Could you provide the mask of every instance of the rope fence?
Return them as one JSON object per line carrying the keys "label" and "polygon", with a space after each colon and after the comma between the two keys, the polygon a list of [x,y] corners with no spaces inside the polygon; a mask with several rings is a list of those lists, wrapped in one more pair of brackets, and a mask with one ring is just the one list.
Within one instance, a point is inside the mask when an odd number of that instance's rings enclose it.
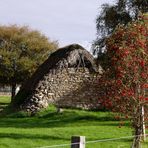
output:
{"label": "rope fence", "polygon": [[[35,148],[53,148],[58,147],[71,146],[75,145],[84,144],[85,145],[86,144],[95,143],[102,142],[113,141],[117,140],[130,138],[139,137],[140,136],[141,137],[144,135],[135,135],[133,136],[129,136],[117,138],[103,139],[99,140],[89,141],[85,142],[85,137],[83,136],[79,136],[81,140],[82,137],[83,140],[78,142],[70,143],[72,144],[67,144],[53,145],[49,146],[37,147]],[[144,136],[148,136],[148,134],[147,134]]]}

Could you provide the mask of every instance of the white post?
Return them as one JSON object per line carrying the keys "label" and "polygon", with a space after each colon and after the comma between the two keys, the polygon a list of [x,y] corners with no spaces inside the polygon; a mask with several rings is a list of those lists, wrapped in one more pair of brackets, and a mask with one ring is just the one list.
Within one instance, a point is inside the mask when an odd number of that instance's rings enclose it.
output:
{"label": "white post", "polygon": [[142,112],[141,110],[142,114],[142,132],[143,136],[142,137],[145,142],[146,138],[145,127],[144,114],[144,106],[142,106]]}
{"label": "white post", "polygon": [[85,148],[85,136],[72,136],[71,141],[71,148]]}

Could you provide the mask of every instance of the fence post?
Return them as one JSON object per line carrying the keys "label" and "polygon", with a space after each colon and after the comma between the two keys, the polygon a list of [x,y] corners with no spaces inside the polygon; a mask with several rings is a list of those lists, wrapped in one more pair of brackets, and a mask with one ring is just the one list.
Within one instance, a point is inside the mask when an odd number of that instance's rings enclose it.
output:
{"label": "fence post", "polygon": [[[85,136],[72,136],[71,139],[71,148],[85,148]],[[79,144],[74,144],[74,143],[78,143]]]}

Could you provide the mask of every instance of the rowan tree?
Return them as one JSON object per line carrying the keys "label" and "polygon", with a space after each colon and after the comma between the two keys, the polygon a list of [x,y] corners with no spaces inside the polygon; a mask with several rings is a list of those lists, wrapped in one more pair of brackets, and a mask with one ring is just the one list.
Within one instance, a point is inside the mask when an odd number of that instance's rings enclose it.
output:
{"label": "rowan tree", "polygon": [[0,26],[0,83],[6,85],[10,85],[12,88],[12,98],[14,98],[15,94],[16,86],[17,84],[21,84],[32,75],[32,74],[37,68],[49,55],[54,50],[58,47],[58,45],[56,41],[51,41],[46,37],[38,31],[34,30],[32,30],[28,27],[24,26],[25,27],[20,27],[15,25],[12,25],[8,26]]}
{"label": "rowan tree", "polygon": [[[133,148],[139,148],[140,141],[141,137],[139,135],[143,135],[145,132],[144,125],[144,121],[146,125],[148,110],[148,96],[147,98],[148,92],[147,93],[148,85],[148,14],[140,16],[138,20],[130,23],[127,26],[119,25],[115,31],[107,40],[106,44],[107,54],[110,59],[110,63],[101,78],[99,83],[100,87],[100,97],[99,99],[101,104],[107,108],[115,112],[118,112],[125,115],[127,117],[128,115],[132,122],[132,126],[134,130],[134,135],[138,135],[134,137]],[[144,110],[145,112],[145,121],[144,118]]]}
{"label": "rowan tree", "polygon": [[120,24],[127,25],[128,23],[137,19],[140,12],[143,13],[144,13],[148,12],[148,1],[146,0],[115,0],[114,4],[110,5],[111,4],[103,4],[102,7],[101,11],[98,14],[96,19],[96,23],[97,35],[96,39],[93,44],[93,48],[94,54],[98,55],[98,60],[103,67],[103,68],[107,68],[106,67],[110,61],[110,60],[107,56],[105,48],[106,48],[106,40],[114,31],[118,24]]}

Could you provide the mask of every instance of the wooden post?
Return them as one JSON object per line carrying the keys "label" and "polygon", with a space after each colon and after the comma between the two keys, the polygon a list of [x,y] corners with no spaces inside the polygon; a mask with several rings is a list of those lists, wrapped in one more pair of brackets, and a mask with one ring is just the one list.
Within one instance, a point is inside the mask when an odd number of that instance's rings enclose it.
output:
{"label": "wooden post", "polygon": [[145,125],[144,116],[144,106],[142,106],[141,110],[142,108],[141,112],[143,112],[141,114],[142,118],[141,116],[142,120],[141,118],[142,122],[142,138],[144,142],[146,139]]}
{"label": "wooden post", "polygon": [[85,148],[85,136],[72,136],[71,141],[71,148]]}

